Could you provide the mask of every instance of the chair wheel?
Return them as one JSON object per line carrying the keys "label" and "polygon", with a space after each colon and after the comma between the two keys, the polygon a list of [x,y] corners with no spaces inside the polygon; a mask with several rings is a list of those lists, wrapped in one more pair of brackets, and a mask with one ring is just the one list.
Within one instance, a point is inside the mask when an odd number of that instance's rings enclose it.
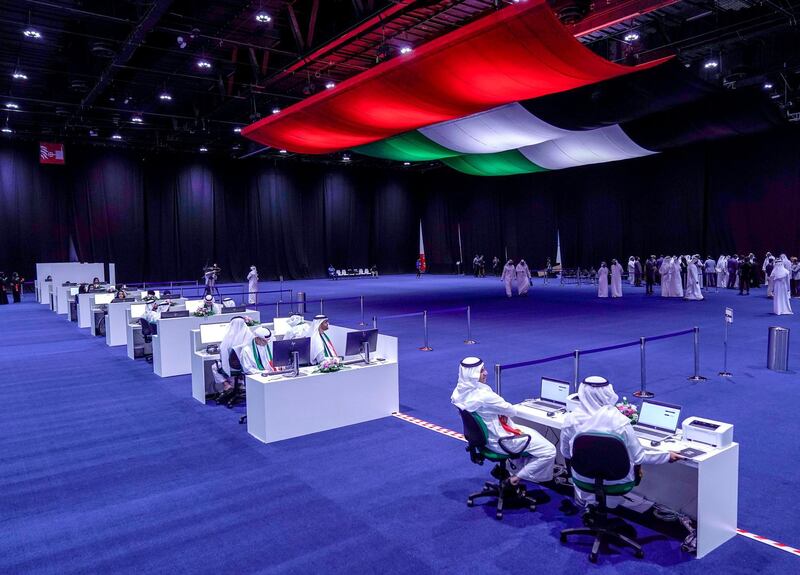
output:
{"label": "chair wheel", "polygon": [[645,558],[644,557],[644,553],[643,550],[636,550],[634,554],[636,558],[641,559]]}
{"label": "chair wheel", "polygon": [[469,507],[473,507],[474,505],[474,503],[472,499],[468,499],[467,502],[467,506]]}
{"label": "chair wheel", "polygon": [[496,515],[496,519],[501,520],[503,516],[503,513],[501,512],[497,512]]}
{"label": "chair wheel", "polygon": [[560,537],[560,542],[562,543],[566,543],[568,539],[567,538],[566,534],[561,534]]}
{"label": "chair wheel", "polygon": [[596,554],[590,554],[589,557],[589,561],[593,563],[597,563],[597,560],[598,558]]}

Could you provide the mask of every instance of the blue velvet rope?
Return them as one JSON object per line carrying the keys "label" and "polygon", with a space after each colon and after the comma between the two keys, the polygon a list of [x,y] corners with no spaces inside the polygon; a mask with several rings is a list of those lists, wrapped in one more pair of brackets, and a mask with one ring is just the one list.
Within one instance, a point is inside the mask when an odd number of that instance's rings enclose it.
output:
{"label": "blue velvet rope", "polygon": [[423,312],[414,312],[402,314],[398,314],[386,316],[377,317],[378,320],[401,318],[408,317],[419,316],[423,315]]}
{"label": "blue velvet rope", "polygon": [[683,331],[666,334],[655,336],[645,337],[645,341],[653,341],[684,335],[694,332],[694,328],[683,330]]}
{"label": "blue velvet rope", "polygon": [[533,360],[509,364],[502,365],[500,366],[502,370],[511,369],[533,365],[549,362],[572,357],[574,356],[574,352],[572,353],[567,353],[559,355]]}

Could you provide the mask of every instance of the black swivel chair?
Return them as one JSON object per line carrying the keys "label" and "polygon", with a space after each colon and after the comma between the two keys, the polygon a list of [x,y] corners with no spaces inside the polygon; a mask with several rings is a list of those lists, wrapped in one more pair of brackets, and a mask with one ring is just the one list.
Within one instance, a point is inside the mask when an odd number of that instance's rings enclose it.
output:
{"label": "black swivel chair", "polygon": [[[217,404],[224,404],[229,408],[246,399],[244,384],[245,375],[242,369],[242,365],[238,356],[234,350],[230,350],[228,355],[230,370],[230,374],[226,374],[234,380],[234,387],[220,394],[217,400]],[[219,370],[224,373],[222,369]]]}
{"label": "black swivel chair", "polygon": [[[152,325],[144,318],[140,316],[139,322],[145,346],[145,351],[144,356],[146,361],[149,363],[153,363],[152,340],[152,336],[156,333]],[[149,354],[147,351],[148,345],[150,349]]]}
{"label": "black swivel chair", "polygon": [[[469,453],[471,461],[478,465],[482,465],[486,459],[497,463],[491,473],[500,483],[485,482],[483,490],[468,496],[467,505],[472,508],[475,499],[486,497],[496,498],[496,519],[502,519],[504,504],[509,500],[526,506],[533,512],[536,508],[536,500],[528,496],[523,485],[512,486],[508,481],[510,474],[506,466],[510,459],[517,457],[527,449],[531,439],[529,435],[511,435],[500,438],[498,442],[505,453],[497,453],[487,448],[488,431],[482,418],[476,413],[458,409],[463,424],[464,436],[468,443],[466,449]],[[520,449],[512,450],[508,444],[514,439],[517,443],[522,438],[526,439]]]}
{"label": "black swivel chair", "polygon": [[[588,559],[596,564],[601,542],[613,542],[633,548],[636,558],[644,558],[643,548],[634,540],[611,529],[608,520],[608,510],[606,499],[607,495],[623,495],[633,490],[636,484],[635,480],[623,483],[606,484],[605,481],[618,481],[624,479],[629,473],[631,464],[626,445],[620,436],[606,433],[581,433],[574,438],[570,463],[573,483],[576,489],[594,494],[597,505],[591,512],[591,527],[565,529],[560,532],[560,541],[565,544],[569,535],[590,535],[596,537]],[[576,478],[575,472],[579,474],[583,478]],[[592,479],[593,483],[586,482],[587,478]]]}

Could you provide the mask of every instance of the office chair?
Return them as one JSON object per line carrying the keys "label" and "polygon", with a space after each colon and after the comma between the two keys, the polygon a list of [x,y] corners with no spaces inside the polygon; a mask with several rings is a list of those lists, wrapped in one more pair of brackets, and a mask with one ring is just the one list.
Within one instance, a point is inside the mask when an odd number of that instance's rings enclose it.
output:
{"label": "office chair", "polygon": [[[145,350],[144,354],[145,360],[149,363],[153,363],[152,340],[152,336],[156,333],[152,326],[145,318],[141,317],[139,319],[139,323],[144,341],[145,345]],[[150,354],[147,353],[148,344],[150,348]]]}
{"label": "office chair", "polygon": [[241,363],[238,356],[234,350],[229,350],[229,356],[230,376],[234,381],[234,387],[226,391],[221,393],[217,400],[218,405],[224,404],[229,408],[246,399],[244,385],[244,379],[245,375],[242,369]]}
{"label": "office chair", "polygon": [[606,485],[605,481],[616,481],[626,478],[630,469],[630,460],[626,445],[620,436],[606,433],[581,433],[576,436],[573,442],[570,464],[573,483],[576,489],[594,494],[597,504],[591,512],[591,526],[561,530],[560,541],[565,544],[569,535],[593,535],[595,539],[589,557],[590,561],[596,563],[600,546],[603,541],[626,545],[634,549],[635,556],[640,559],[644,557],[643,549],[636,541],[611,529],[608,520],[607,495],[622,495],[633,490],[637,482],[633,481]]}
{"label": "office chair", "polygon": [[[471,461],[478,465],[482,465],[487,460],[497,463],[491,472],[492,476],[499,480],[499,483],[485,482],[483,490],[468,496],[467,505],[472,508],[475,499],[486,497],[496,497],[496,519],[502,519],[504,506],[508,500],[526,506],[533,512],[536,508],[536,500],[527,494],[523,485],[512,486],[509,482],[510,474],[506,466],[509,459],[517,457],[526,450],[531,439],[529,435],[510,435],[499,439],[499,444],[506,453],[497,453],[487,448],[488,432],[483,419],[476,413],[458,409],[463,425],[464,435],[468,443],[466,449],[469,453]],[[509,441],[514,440],[519,441],[520,437],[525,439],[524,445],[518,450],[512,450],[504,445]]]}

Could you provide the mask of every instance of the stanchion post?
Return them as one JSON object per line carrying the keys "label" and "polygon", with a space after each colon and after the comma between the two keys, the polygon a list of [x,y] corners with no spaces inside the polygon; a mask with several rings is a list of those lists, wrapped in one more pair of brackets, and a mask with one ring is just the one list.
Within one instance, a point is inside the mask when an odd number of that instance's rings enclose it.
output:
{"label": "stanchion post", "polygon": [[580,380],[580,350],[574,350],[573,369],[573,384],[572,388],[571,393],[577,393]]}
{"label": "stanchion post", "polygon": [[467,330],[467,337],[464,343],[468,345],[476,344],[476,341],[472,339],[471,332],[471,306],[467,306],[466,310]]}
{"label": "stanchion post", "polygon": [[280,301],[278,302],[276,302],[276,313],[275,318],[280,317]]}
{"label": "stanchion post", "polygon": [[361,319],[358,325],[362,327],[367,325],[364,320],[364,297],[362,294],[360,297],[359,295],[360,303],[360,315]]}
{"label": "stanchion post", "polygon": [[693,376],[687,378],[692,381],[704,381],[707,379],[699,374],[699,369],[700,360],[699,356],[700,352],[699,345],[699,327],[695,326],[693,329],[694,364],[694,372]]}
{"label": "stanchion post", "polygon": [[377,316],[373,316],[372,320],[373,322],[373,329],[377,329],[378,327],[377,320]]}
{"label": "stanchion post", "polygon": [[423,322],[424,342],[424,346],[418,349],[422,351],[431,351],[434,349],[429,346],[428,335],[428,313],[426,309],[423,313]]}
{"label": "stanchion post", "polygon": [[279,302],[282,302],[283,286],[283,276],[279,274],[279,290],[280,288],[279,295]]}
{"label": "stanchion post", "polygon": [[731,377],[732,373],[727,370],[728,332],[728,328],[729,322],[727,318],[725,318],[724,337],[724,359],[723,370],[717,373],[723,377]]}
{"label": "stanchion post", "polygon": [[323,299],[324,298],[320,297],[320,315],[324,315],[324,306]]}
{"label": "stanchion post", "polygon": [[633,395],[640,398],[651,398],[656,395],[646,389],[646,354],[645,350],[646,344],[646,337],[640,337],[640,354],[641,376],[640,390],[634,392]]}
{"label": "stanchion post", "polygon": [[501,364],[495,364],[494,369],[496,394],[501,395]]}

